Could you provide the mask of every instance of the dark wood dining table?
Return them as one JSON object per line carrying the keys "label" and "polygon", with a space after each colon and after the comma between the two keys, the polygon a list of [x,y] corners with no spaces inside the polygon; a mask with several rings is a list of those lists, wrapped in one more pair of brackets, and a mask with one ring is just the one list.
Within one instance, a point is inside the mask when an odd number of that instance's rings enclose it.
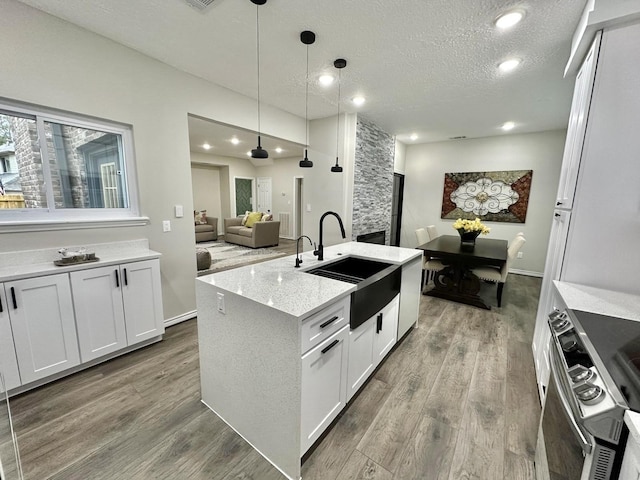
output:
{"label": "dark wood dining table", "polygon": [[477,238],[473,249],[462,248],[459,236],[442,235],[427,243],[416,248],[423,250],[426,257],[440,259],[445,267],[434,275],[434,287],[423,294],[463,303],[490,310],[490,306],[486,304],[478,294],[480,290],[481,283],[479,278],[473,274],[471,269],[478,266],[493,266],[500,268],[507,262],[507,240]]}

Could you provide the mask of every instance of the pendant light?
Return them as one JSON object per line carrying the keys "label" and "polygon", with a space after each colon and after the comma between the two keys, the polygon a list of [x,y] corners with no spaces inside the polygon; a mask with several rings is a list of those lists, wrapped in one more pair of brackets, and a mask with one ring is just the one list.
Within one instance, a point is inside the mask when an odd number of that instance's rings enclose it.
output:
{"label": "pendant light", "polygon": [[308,143],[308,97],[309,75],[309,46],[315,42],[316,35],[311,31],[303,31],[300,35],[301,42],[307,46],[306,57],[306,83],[305,106],[305,123],[306,131],[305,152],[303,160],[299,161],[299,166],[303,168],[309,168],[313,167],[313,162],[308,159],[307,149]]}
{"label": "pendant light", "polygon": [[261,146],[260,103],[260,50],[259,17],[259,6],[265,4],[268,0],[251,0],[252,3],[256,5],[256,28],[257,62],[257,91],[258,135],[258,146],[254,149],[251,150],[251,158],[264,159],[269,157],[268,152]]}
{"label": "pendant light", "polygon": [[339,140],[340,112],[341,90],[341,70],[346,67],[347,63],[346,59],[336,59],[334,62],[334,67],[338,69],[338,104],[337,123],[336,146],[336,164],[331,167],[331,172],[336,173],[343,173],[343,168],[339,164],[339,154]]}

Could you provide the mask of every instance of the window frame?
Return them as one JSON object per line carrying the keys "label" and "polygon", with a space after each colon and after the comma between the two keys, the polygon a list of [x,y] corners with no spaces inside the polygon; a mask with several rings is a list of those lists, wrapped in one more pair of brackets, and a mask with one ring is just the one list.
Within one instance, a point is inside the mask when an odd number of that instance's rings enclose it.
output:
{"label": "window frame", "polygon": [[[149,218],[140,215],[140,211],[132,126],[125,124],[78,114],[64,112],[38,106],[22,104],[0,97],[0,113],[20,115],[35,118],[42,163],[42,173],[44,178],[47,203],[47,208],[0,209],[0,233],[28,231],[88,228],[98,228],[108,226],[136,226],[149,224]],[[46,145],[45,126],[46,122],[120,135],[122,146],[122,164],[124,169],[128,202],[128,208],[55,208],[54,193],[50,187],[51,177],[49,152]]]}

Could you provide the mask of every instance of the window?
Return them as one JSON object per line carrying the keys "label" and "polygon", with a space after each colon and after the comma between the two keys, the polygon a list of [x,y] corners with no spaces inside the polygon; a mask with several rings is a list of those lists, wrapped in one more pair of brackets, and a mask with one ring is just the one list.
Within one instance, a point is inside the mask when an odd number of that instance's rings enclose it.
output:
{"label": "window", "polygon": [[66,223],[98,222],[134,219],[140,222],[137,209],[131,127],[109,122],[70,116],[36,108],[27,108],[0,101],[0,226],[40,223],[53,224],[57,222]]}

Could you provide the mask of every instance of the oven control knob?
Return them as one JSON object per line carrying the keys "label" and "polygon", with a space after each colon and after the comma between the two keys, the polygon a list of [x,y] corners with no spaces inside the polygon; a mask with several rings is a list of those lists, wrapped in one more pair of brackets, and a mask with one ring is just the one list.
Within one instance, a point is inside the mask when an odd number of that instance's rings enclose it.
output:
{"label": "oven control knob", "polygon": [[578,350],[580,348],[579,347],[578,343],[574,340],[568,340],[562,344],[562,350],[567,353],[572,353]]}
{"label": "oven control knob", "polygon": [[570,326],[570,320],[565,312],[555,312],[549,316],[550,322],[552,327],[554,331],[559,332],[564,330]]}
{"label": "oven control knob", "polygon": [[604,392],[602,388],[596,385],[586,382],[581,384],[574,387],[574,392],[579,400],[586,405],[593,405],[598,403],[604,399]]}
{"label": "oven control knob", "polygon": [[585,382],[593,379],[597,376],[594,371],[581,365],[575,365],[568,370],[568,373],[573,383]]}

